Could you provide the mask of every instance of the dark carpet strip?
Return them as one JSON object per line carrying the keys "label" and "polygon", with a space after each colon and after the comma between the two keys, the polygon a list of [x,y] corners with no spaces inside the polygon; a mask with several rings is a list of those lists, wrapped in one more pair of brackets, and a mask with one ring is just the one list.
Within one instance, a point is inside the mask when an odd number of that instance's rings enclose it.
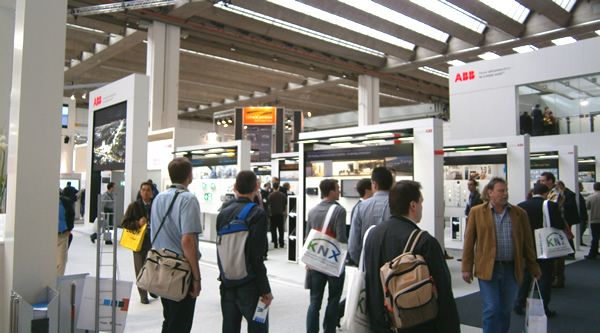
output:
{"label": "dark carpet strip", "polygon": [[[557,312],[557,316],[548,319],[548,333],[581,332],[600,332],[600,261],[584,260],[569,264],[566,268],[566,280],[565,288],[559,289],[552,289],[552,299],[549,307]],[[482,328],[482,320],[483,308],[479,292],[456,299],[461,324]],[[513,310],[509,333],[517,333],[524,332],[525,317],[516,315]]]}

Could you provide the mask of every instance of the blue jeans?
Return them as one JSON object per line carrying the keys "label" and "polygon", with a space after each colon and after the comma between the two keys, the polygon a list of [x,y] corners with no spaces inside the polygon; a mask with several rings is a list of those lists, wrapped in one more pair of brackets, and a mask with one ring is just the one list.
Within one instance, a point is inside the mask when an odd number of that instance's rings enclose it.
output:
{"label": "blue jeans", "polygon": [[328,298],[323,325],[324,333],[332,333],[336,332],[336,326],[338,322],[338,311],[340,299],[343,291],[345,271],[338,277],[333,277],[310,269],[310,303],[307,314],[307,333],[319,333],[319,314],[324,294],[326,284],[329,284],[328,293]]}
{"label": "blue jeans", "polygon": [[483,333],[506,333],[510,327],[511,311],[514,304],[517,292],[519,286],[515,278],[514,271],[514,264],[502,265],[495,262],[492,279],[489,281],[478,279],[484,309],[483,318]]}
{"label": "blue jeans", "polygon": [[253,321],[254,314],[260,297],[262,296],[254,284],[251,281],[249,284],[234,288],[224,288],[222,285],[220,290],[221,298],[221,307],[223,319],[222,333],[239,333],[241,329],[241,324],[242,316],[247,320],[249,333],[268,333],[268,315],[265,324]]}

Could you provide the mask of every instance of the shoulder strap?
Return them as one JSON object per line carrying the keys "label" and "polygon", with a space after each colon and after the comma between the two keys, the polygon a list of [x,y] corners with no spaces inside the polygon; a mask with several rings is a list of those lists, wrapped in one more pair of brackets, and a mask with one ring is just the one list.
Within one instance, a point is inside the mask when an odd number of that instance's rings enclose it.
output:
{"label": "shoulder strap", "polygon": [[[407,249],[408,251],[409,253],[413,253],[416,245],[421,235],[424,231],[423,230],[415,229],[410,235],[408,240],[405,246],[403,253],[407,253]],[[413,239],[414,234],[417,233],[415,237]],[[408,250],[409,246],[411,250]]]}
{"label": "shoulder strap", "polygon": [[543,207],[542,206],[543,212],[543,227],[551,227],[551,224],[549,210],[549,200],[544,200]]}
{"label": "shoulder strap", "polygon": [[239,214],[238,213],[237,219],[243,220],[245,221],[249,212],[250,212],[253,207],[257,205],[256,203],[248,203]]}
{"label": "shoulder strap", "polygon": [[329,209],[325,218],[325,220],[322,228],[322,232],[326,232],[333,214],[337,205],[336,204],[332,204]]}
{"label": "shoulder strap", "polygon": [[[161,223],[154,237],[155,240],[156,238],[157,236],[161,230],[167,217],[172,209],[172,208],[177,197],[181,192],[185,192],[186,190],[181,189],[177,189],[175,193],[173,198],[169,206],[165,215],[162,219]],[[152,240],[151,245],[152,247],[154,240]]]}

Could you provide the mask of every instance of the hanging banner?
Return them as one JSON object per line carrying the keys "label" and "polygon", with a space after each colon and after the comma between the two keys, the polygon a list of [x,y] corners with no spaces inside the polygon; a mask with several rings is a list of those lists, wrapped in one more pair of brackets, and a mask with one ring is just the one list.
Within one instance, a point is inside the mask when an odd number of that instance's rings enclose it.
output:
{"label": "hanging banner", "polygon": [[248,107],[243,109],[243,125],[275,125],[276,117],[276,107]]}

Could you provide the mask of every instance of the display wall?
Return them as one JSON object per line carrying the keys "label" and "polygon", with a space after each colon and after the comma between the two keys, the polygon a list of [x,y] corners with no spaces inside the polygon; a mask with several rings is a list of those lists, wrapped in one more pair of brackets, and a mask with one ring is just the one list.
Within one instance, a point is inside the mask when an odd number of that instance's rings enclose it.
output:
{"label": "display wall", "polygon": [[[148,120],[149,78],[143,75],[133,74],[89,93],[89,112],[88,119],[94,121],[88,127],[88,136],[90,143],[87,147],[86,187],[86,221],[93,222],[97,214],[97,205],[98,195],[107,189],[102,186],[100,172],[106,170],[118,170],[124,172],[124,190],[122,198],[118,200],[117,207],[127,207],[131,201],[135,199],[141,183],[147,179],[147,150],[137,147],[147,147],[148,137]],[[124,213],[115,211],[116,216]]]}
{"label": "display wall", "polygon": [[[399,122],[331,130],[304,133],[300,133],[300,166],[306,166],[299,169],[300,188],[306,193],[312,188],[318,187],[318,183],[322,178],[329,177],[344,179],[354,179],[366,177],[360,173],[367,173],[369,166],[363,163],[354,164],[361,159],[359,147],[354,156],[347,156],[343,167],[336,168],[338,174],[334,175],[333,158],[330,164],[325,157],[320,163],[311,160],[309,168],[308,151],[315,149],[305,147],[310,141],[351,136],[362,136],[373,133],[397,132],[405,130],[412,131],[412,156],[414,179],[423,185],[422,193],[425,200],[422,219],[419,225],[422,229],[426,230],[437,239],[443,247],[444,245],[443,197],[439,194],[443,192],[443,171],[442,122],[437,119],[423,119],[413,121]],[[305,213],[320,201],[320,194],[306,195],[298,195],[297,200],[298,214],[297,235],[304,235]],[[341,197],[340,202],[346,209],[348,215],[357,199]],[[297,242],[299,254],[302,242]],[[335,145],[330,152],[335,153]],[[347,165],[352,163],[352,169]],[[400,144],[402,138],[398,138]],[[313,167],[313,162],[317,164]]]}

